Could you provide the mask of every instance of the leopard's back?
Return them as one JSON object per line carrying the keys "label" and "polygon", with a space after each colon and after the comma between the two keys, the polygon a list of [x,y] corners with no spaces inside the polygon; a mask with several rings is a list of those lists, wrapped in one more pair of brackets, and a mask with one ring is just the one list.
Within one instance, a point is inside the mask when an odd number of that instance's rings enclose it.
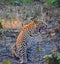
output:
{"label": "leopard's back", "polygon": [[[22,39],[21,43],[19,43],[19,49],[23,48],[24,48],[27,43],[28,40],[31,35],[34,34],[36,28],[34,26],[32,27],[25,31],[27,32],[24,32],[24,35]],[[18,42],[19,42],[19,41],[18,40]],[[20,47],[21,47],[22,48],[20,48]]]}

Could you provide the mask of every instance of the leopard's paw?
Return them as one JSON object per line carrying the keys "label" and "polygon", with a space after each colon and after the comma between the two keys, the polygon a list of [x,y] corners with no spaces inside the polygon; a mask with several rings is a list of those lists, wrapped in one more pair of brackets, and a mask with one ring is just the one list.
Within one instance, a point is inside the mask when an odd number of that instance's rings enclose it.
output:
{"label": "leopard's paw", "polygon": [[12,57],[13,57],[17,60],[19,60],[19,56],[14,52],[12,52]]}

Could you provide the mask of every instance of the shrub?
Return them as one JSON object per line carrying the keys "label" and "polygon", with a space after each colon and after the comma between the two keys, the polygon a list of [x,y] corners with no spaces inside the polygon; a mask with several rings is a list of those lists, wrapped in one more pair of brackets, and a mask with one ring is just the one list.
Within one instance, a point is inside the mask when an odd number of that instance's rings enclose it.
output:
{"label": "shrub", "polygon": [[34,0],[4,0],[5,3],[9,3],[15,5],[13,4],[17,5],[15,4],[19,5],[23,3],[30,3]]}
{"label": "shrub", "polygon": [[47,60],[46,64],[60,64],[60,54],[50,54],[52,55],[48,55],[44,56],[44,59]]}
{"label": "shrub", "polygon": [[34,0],[22,0],[23,3],[30,3]]}
{"label": "shrub", "polygon": [[52,5],[56,6],[60,6],[60,0],[46,0],[48,1],[44,4],[47,6],[52,6]]}

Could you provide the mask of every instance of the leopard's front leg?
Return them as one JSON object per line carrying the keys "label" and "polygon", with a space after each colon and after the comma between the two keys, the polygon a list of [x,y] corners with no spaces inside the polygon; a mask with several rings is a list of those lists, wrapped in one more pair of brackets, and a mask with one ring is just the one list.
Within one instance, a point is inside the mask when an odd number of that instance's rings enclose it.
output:
{"label": "leopard's front leg", "polygon": [[19,59],[19,57],[16,53],[16,45],[15,43],[12,47],[12,52],[11,50],[12,57],[16,57],[14,58]]}

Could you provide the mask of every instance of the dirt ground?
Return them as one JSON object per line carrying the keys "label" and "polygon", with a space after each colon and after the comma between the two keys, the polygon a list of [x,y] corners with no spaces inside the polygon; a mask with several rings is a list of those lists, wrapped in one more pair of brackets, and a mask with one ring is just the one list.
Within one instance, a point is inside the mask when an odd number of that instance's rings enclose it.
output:
{"label": "dirt ground", "polygon": [[[41,40],[40,35],[43,33],[39,31],[39,29],[36,30],[37,33],[35,34],[32,35],[34,36],[30,36],[27,43],[28,43],[28,48],[30,53],[26,53],[29,55],[28,59],[29,59],[27,63],[28,64],[45,64],[45,61],[43,60],[43,56],[50,54],[52,54],[51,50],[58,50],[58,53],[60,49],[60,30],[58,24],[60,21],[60,8],[54,7],[50,7],[48,8],[41,4],[42,3],[36,2],[38,3],[29,4],[25,4],[21,6],[18,7],[18,11],[16,8],[16,6],[8,5],[9,6],[6,5],[2,6],[0,5],[1,6],[0,9],[0,18],[4,19],[6,21],[11,22],[13,18],[14,19],[19,19],[17,20],[23,19],[23,21],[22,21],[24,25],[35,19],[35,18],[40,19],[41,19],[42,16],[42,20],[47,22],[48,26],[47,24],[47,28],[43,29],[45,33],[45,29],[50,30],[48,29],[54,28],[58,26],[57,30],[58,28],[59,32],[57,33],[56,33],[55,37],[51,38],[53,39],[48,40],[48,37],[46,37],[42,39]],[[10,30],[5,28],[6,29],[3,29],[4,34],[1,38],[0,36],[0,64],[4,64],[5,61],[9,59],[11,62],[11,64],[20,64],[19,61],[19,60],[14,59],[11,55],[11,47],[16,41],[18,35],[21,29],[17,30],[19,29],[12,30],[11,28]],[[37,51],[37,46],[40,48],[41,48],[41,51]],[[39,46],[38,46],[38,42],[39,42]],[[46,34],[45,34],[45,36],[48,35]],[[44,36],[44,35],[41,36],[45,37]],[[39,26],[38,28],[40,28]]]}

